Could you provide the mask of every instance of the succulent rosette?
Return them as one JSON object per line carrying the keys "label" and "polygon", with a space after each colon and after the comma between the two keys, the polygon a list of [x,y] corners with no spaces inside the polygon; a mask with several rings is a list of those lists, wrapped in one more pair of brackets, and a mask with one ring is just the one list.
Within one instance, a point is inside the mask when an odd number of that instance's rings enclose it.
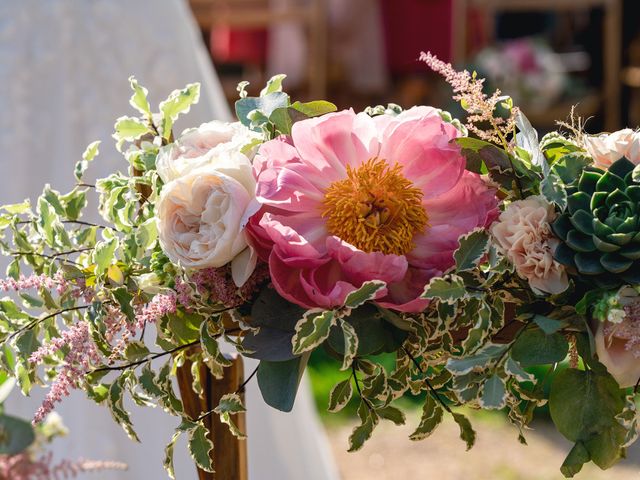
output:
{"label": "succulent rosette", "polygon": [[348,110],[298,122],[293,127],[291,136],[283,136],[262,145],[253,164],[257,180],[256,197],[263,205],[261,212],[252,219],[249,229],[260,255],[269,265],[272,281],[281,296],[306,308],[332,308],[342,305],[347,295],[367,281],[380,280],[386,283],[376,299],[379,305],[400,311],[415,312],[423,310],[428,302],[420,296],[430,279],[443,273],[454,264],[453,253],[458,246],[458,237],[478,227],[488,226],[497,216],[497,200],[493,191],[484,184],[480,176],[465,170],[465,160],[454,140],[461,134],[454,126],[443,121],[438,111],[429,107],[415,107],[396,116],[386,114],[376,117]]}
{"label": "succulent rosette", "polygon": [[625,283],[640,283],[640,184],[632,179],[632,172],[635,165],[624,157],[616,161],[606,170],[593,166],[585,168],[578,179],[567,188],[568,200],[568,208],[552,225],[554,233],[562,240],[555,252],[555,258],[561,263],[571,268],[582,278],[599,286],[612,287]]}

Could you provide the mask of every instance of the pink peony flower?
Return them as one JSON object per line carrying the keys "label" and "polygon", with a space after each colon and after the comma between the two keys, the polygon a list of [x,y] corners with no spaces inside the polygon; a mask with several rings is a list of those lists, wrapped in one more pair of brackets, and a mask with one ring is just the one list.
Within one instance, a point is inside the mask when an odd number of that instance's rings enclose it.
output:
{"label": "pink peony flower", "polygon": [[387,287],[378,294],[377,303],[381,306],[407,312],[421,312],[429,302],[419,297],[428,281],[451,267],[459,236],[479,226],[487,226],[497,217],[497,198],[478,176],[465,170],[465,161],[458,146],[450,141],[461,135],[455,127],[443,121],[436,110],[430,107],[415,107],[397,116],[385,115],[372,118],[365,114],[344,111],[295,123],[291,137],[283,136],[262,145],[255,159],[254,168],[257,180],[256,197],[264,206],[251,220],[248,231],[261,258],[268,262],[272,281],[281,296],[306,308],[334,308],[343,304],[346,296],[367,281],[377,279],[387,283]]}

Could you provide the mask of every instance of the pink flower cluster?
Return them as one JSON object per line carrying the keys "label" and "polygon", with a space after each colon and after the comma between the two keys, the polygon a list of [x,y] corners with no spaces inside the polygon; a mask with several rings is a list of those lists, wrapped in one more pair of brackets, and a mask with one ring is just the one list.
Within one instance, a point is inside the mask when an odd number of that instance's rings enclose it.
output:
{"label": "pink flower cluster", "polygon": [[38,275],[35,274],[28,276],[21,275],[17,280],[13,278],[0,279],[0,291],[5,292],[13,291],[18,292],[24,290],[45,288],[46,289],[51,290],[55,289],[59,295],[63,294],[69,289],[69,284],[60,271],[58,271],[53,278],[50,277],[44,274]]}
{"label": "pink flower cluster", "polygon": [[54,408],[62,399],[70,394],[71,389],[77,388],[84,375],[91,370],[92,366],[100,363],[101,357],[90,336],[89,325],[86,321],[82,320],[63,332],[60,337],[53,338],[49,343],[42,346],[31,355],[30,362],[38,364],[42,362],[46,356],[51,356],[66,346],[69,350],[64,358],[64,362],[42,404],[35,414],[33,420],[34,424],[40,423]]}
{"label": "pink flower cluster", "polygon": [[[34,424],[41,422],[63,398],[69,395],[71,390],[79,387],[80,383],[85,375],[97,366],[102,364],[102,357],[91,337],[88,321],[82,320],[63,331],[60,337],[53,338],[49,343],[43,345],[34,352],[29,359],[31,363],[38,364],[42,363],[45,358],[53,355],[64,347],[68,348],[69,352],[65,356],[55,379],[41,406],[37,411],[33,420]],[[111,342],[117,339],[111,357],[107,360],[112,361],[121,355],[131,337],[144,328],[146,324],[153,324],[165,315],[176,311],[176,297],[174,293],[156,295],[147,305],[140,305],[135,308],[136,313],[135,322],[129,322],[125,315],[117,307],[106,305],[107,313],[103,320],[107,328],[106,337],[107,341]]]}
{"label": "pink flower cluster", "polygon": [[607,322],[604,331],[605,337],[610,339],[614,337],[619,340],[624,341],[624,349],[632,354],[636,359],[640,359],[640,301],[635,301],[623,306],[625,316],[623,321],[619,323],[615,323]]}
{"label": "pink flower cluster", "polygon": [[74,283],[70,282],[66,279],[60,270],[52,277],[42,274],[33,274],[29,276],[22,275],[17,279],[10,278],[0,279],[0,291],[5,292],[19,292],[24,290],[37,289],[45,289],[56,292],[60,296],[70,291],[72,298],[82,298],[87,302],[91,302],[95,295],[94,290],[86,287],[84,279],[80,278],[76,279]]}
{"label": "pink flower cluster", "polygon": [[172,292],[168,294],[157,294],[147,305],[137,305],[134,307],[135,315],[135,321],[130,322],[120,309],[111,305],[106,306],[107,314],[103,320],[106,326],[106,340],[113,345],[109,361],[113,361],[122,355],[127,344],[138,332],[143,330],[147,324],[154,324],[158,321],[165,315],[177,312],[176,294]]}
{"label": "pink flower cluster", "polygon": [[53,454],[50,452],[39,458],[35,458],[28,452],[24,452],[16,455],[0,455],[0,479],[7,480],[54,480],[75,478],[79,473],[86,472],[92,472],[108,470],[126,470],[127,466],[123,463],[110,461],[95,461],[81,460],[75,461],[67,460],[63,460],[58,463],[53,463]]}
{"label": "pink flower cluster", "polygon": [[[259,285],[269,278],[268,266],[263,263],[258,263],[257,267],[249,278],[241,287],[237,287],[232,277],[230,267],[200,269],[192,274],[189,279],[195,286],[196,292],[201,295],[206,294],[212,301],[223,304],[226,308],[230,308],[238,306],[250,299]],[[177,277],[175,286],[178,302],[189,310],[194,302],[192,288],[182,278]]]}
{"label": "pink flower cluster", "polygon": [[[490,97],[483,92],[484,79],[479,79],[465,70],[460,72],[454,69],[451,64],[445,62],[430,53],[421,52],[420,60],[424,62],[435,72],[441,75],[452,88],[455,93],[453,99],[462,103],[468,114],[466,127],[480,138],[486,141],[497,143],[503,143],[504,139],[513,131],[518,111],[517,107],[512,108],[508,120],[494,116],[497,107],[504,99],[501,92],[497,89]],[[491,128],[485,126],[490,124]]]}

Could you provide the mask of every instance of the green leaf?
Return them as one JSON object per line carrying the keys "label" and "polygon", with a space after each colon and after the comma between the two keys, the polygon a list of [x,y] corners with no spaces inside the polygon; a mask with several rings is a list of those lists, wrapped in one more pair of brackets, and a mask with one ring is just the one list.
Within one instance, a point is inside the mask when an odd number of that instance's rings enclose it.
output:
{"label": "green leaf", "polygon": [[538,133],[533,127],[528,119],[522,112],[518,112],[516,119],[516,124],[518,131],[516,138],[518,146],[526,150],[531,156],[531,164],[539,166],[546,166],[546,160],[540,149],[540,145],[538,139]]}
{"label": "green leaf", "polygon": [[160,103],[159,108],[163,115],[162,135],[166,139],[170,139],[173,124],[180,114],[188,113],[192,105],[199,101],[200,93],[200,83],[192,83],[187,85],[182,90],[175,90],[168,96],[166,100]]}
{"label": "green leaf", "polygon": [[452,415],[454,420],[458,425],[460,429],[460,437],[466,444],[467,451],[472,448],[475,442],[476,436],[476,432],[474,431],[470,422],[465,416],[459,413],[453,412]]}
{"label": "green leaf", "polygon": [[109,240],[97,243],[93,253],[93,260],[96,265],[96,273],[102,273],[106,270],[108,266],[112,264],[115,259],[114,256],[119,241],[114,237]]}
{"label": "green leaf", "polygon": [[466,291],[464,282],[462,278],[456,275],[448,275],[444,277],[434,277],[425,288],[421,297],[428,299],[438,299],[448,304],[452,304],[466,296]]}
{"label": "green leaf", "polygon": [[131,362],[135,362],[144,359],[150,355],[151,353],[144,343],[136,340],[132,340],[127,343],[124,353],[126,359]]}
{"label": "green leaf", "polygon": [[483,370],[500,357],[508,347],[508,345],[488,343],[479,350],[473,355],[460,358],[451,358],[446,362],[446,367],[453,375],[464,375],[474,371],[479,371]]}
{"label": "green leaf", "polygon": [[182,433],[189,431],[195,427],[195,425],[192,421],[184,420],[182,422],[175,431],[169,443],[165,448],[165,457],[163,463],[163,465],[167,473],[170,478],[175,480],[175,475],[173,461],[175,444]]}
{"label": "green leaf", "polygon": [[562,474],[567,478],[571,478],[582,470],[583,464],[590,461],[591,457],[583,442],[580,441],[575,443],[573,447],[565,459],[560,469]]}
{"label": "green leaf", "polygon": [[308,354],[287,361],[277,362],[273,362],[262,360],[259,365],[257,373],[258,384],[263,398],[267,404],[281,411],[288,412],[293,408],[298,387],[308,360]]}
{"label": "green leaf", "polygon": [[239,394],[235,393],[230,393],[222,396],[217,407],[215,407],[214,412],[219,414],[226,413],[238,413],[245,412],[246,409],[241,398]]}
{"label": "green leaf", "polygon": [[540,188],[541,192],[547,201],[556,205],[562,210],[566,209],[567,203],[567,192],[560,179],[555,173],[551,172],[540,182]]}
{"label": "green leaf", "polygon": [[2,208],[8,213],[13,215],[17,215],[24,214],[29,212],[31,208],[31,204],[29,199],[26,199],[24,202],[20,203],[3,205]]}
{"label": "green leaf", "polygon": [[0,455],[15,455],[22,452],[35,442],[35,435],[33,427],[29,422],[19,418],[7,415],[0,414]]}
{"label": "green leaf", "polygon": [[459,271],[469,270],[475,268],[488,250],[489,244],[489,237],[485,229],[477,229],[460,237],[459,241],[460,245],[454,253],[454,257],[456,264],[456,269]]}
{"label": "green leaf", "polygon": [[214,446],[209,437],[209,431],[202,422],[198,422],[195,427],[189,430],[188,446],[191,456],[195,461],[198,467],[202,470],[212,473],[214,468],[211,456],[211,451],[213,450]]}
{"label": "green leaf", "polygon": [[305,310],[281,297],[274,288],[263,288],[258,297],[253,303],[251,310],[251,327],[259,327],[259,332],[251,331],[244,336],[242,343],[243,347],[251,351],[246,356],[262,360],[275,361],[283,361],[296,358],[292,351],[292,340],[297,322],[304,316]]}
{"label": "green leaf", "polygon": [[[614,379],[604,369],[584,371],[573,369],[566,369],[554,376],[549,396],[549,406],[551,417],[559,432],[571,441],[581,442],[591,458],[600,468],[608,468],[618,461],[624,454],[624,445],[626,437],[626,431],[616,418],[625,408],[625,395]],[[580,446],[569,463],[574,468],[578,461],[587,457]]]}
{"label": "green leaf", "polygon": [[333,103],[322,100],[314,101],[303,103],[296,101],[290,107],[296,110],[308,117],[315,117],[323,115],[329,113],[337,111],[337,107]]}
{"label": "green leaf", "polygon": [[504,365],[505,372],[509,375],[513,376],[517,381],[522,382],[535,382],[535,375],[531,374],[524,370],[520,364],[509,355]]}
{"label": "green leaf", "polygon": [[351,399],[353,394],[353,389],[351,380],[351,376],[346,379],[336,384],[332,389],[329,396],[329,401],[328,412],[335,413],[343,409]]}
{"label": "green leaf", "polygon": [[220,350],[217,339],[212,336],[209,331],[209,321],[203,321],[200,327],[200,341],[203,351],[205,363],[207,363],[209,369],[214,377],[219,379],[223,377],[223,368],[231,366],[232,364],[231,360],[225,357],[223,353]]}
{"label": "green leaf", "polygon": [[129,101],[130,105],[144,115],[149,119],[151,119],[152,115],[149,103],[147,98],[148,90],[144,87],[139,85],[137,81],[134,76],[130,76],[129,80],[131,88],[134,92]]}
{"label": "green leaf", "polygon": [[541,315],[535,315],[533,320],[540,328],[546,335],[552,334],[567,326],[567,322],[556,319],[551,318]]}
{"label": "green leaf", "polygon": [[554,333],[547,336],[540,328],[531,328],[522,333],[514,343],[510,355],[524,367],[556,363],[561,361],[566,357],[569,348],[568,343],[564,336],[559,333]]}
{"label": "green leaf", "polygon": [[130,322],[134,322],[136,315],[132,303],[134,297],[128,290],[126,287],[122,286],[114,289],[112,291],[113,296],[117,302],[120,308],[120,311],[127,317]]}
{"label": "green leaf", "polygon": [[99,153],[99,148],[101,141],[94,141],[88,145],[82,156],[82,160],[76,163],[74,173],[76,180],[80,182],[90,163]]}
{"label": "green leaf", "polygon": [[271,93],[282,92],[282,83],[284,79],[288,76],[285,74],[279,74],[272,77],[267,81],[266,86],[262,89],[260,93],[260,97],[266,96]]}
{"label": "green leaf", "polygon": [[248,115],[257,109],[267,120],[276,109],[289,106],[289,96],[283,92],[272,92],[260,97],[250,97],[242,98],[236,101],[235,108],[237,117],[244,126],[251,127],[251,120]]}
{"label": "green leaf", "polygon": [[136,433],[133,428],[129,413],[124,408],[123,401],[124,389],[123,384],[126,379],[127,378],[121,375],[117,380],[113,382],[109,389],[108,398],[108,406],[115,421],[121,425],[127,435],[133,440],[138,442],[140,441]]}
{"label": "green leaf", "polygon": [[366,302],[375,299],[378,293],[386,287],[386,283],[378,280],[371,280],[363,283],[361,287],[347,295],[344,305],[350,309],[354,309],[362,305]]}
{"label": "green leaf", "polygon": [[409,438],[414,441],[421,440],[430,436],[442,421],[443,417],[443,410],[442,408],[431,395],[427,395],[419,425]]}
{"label": "green leaf", "polygon": [[329,335],[330,329],[336,322],[335,312],[330,310],[325,311],[310,311],[306,312],[302,320],[297,323],[295,329],[295,333],[292,339],[293,353],[298,355],[311,350],[320,345]]}
{"label": "green leaf", "polygon": [[341,319],[340,322],[340,326],[342,329],[344,337],[344,355],[341,370],[346,370],[351,367],[353,360],[357,354],[358,348],[358,337],[353,326],[346,321]]}
{"label": "green leaf", "polygon": [[388,406],[382,408],[376,409],[376,413],[382,418],[389,420],[398,426],[406,424],[406,417],[403,411],[391,405],[386,405]]}
{"label": "green leaf", "polygon": [[481,394],[479,399],[479,403],[482,408],[491,409],[503,409],[506,405],[507,394],[504,380],[496,374],[494,374],[485,381],[481,389]]}
{"label": "green leaf", "polygon": [[125,141],[133,141],[138,139],[144,135],[151,132],[150,128],[138,118],[124,116],[117,119],[114,128],[115,130],[114,137],[118,142]]}
{"label": "green leaf", "polygon": [[349,438],[349,452],[353,452],[359,450],[370,437],[378,422],[378,419],[374,411],[367,409],[363,419],[361,418],[362,423],[354,428]]}

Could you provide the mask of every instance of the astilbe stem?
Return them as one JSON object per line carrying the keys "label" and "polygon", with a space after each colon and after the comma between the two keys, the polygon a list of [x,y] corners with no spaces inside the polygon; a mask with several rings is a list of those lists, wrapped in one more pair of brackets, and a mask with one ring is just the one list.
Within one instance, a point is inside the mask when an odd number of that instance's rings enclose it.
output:
{"label": "astilbe stem", "polygon": [[466,70],[460,71],[455,70],[450,63],[446,63],[430,53],[421,52],[420,60],[424,62],[435,72],[441,75],[452,88],[455,94],[452,99],[461,103],[468,114],[466,127],[480,138],[486,141],[502,145],[505,149],[510,150],[508,137],[515,129],[516,118],[519,111],[517,107],[511,107],[509,118],[494,117],[496,108],[504,99],[500,90],[496,90],[490,97],[483,92],[484,79],[478,79]]}
{"label": "astilbe stem", "polygon": [[108,470],[127,470],[127,465],[121,462],[80,460],[75,461],[67,460],[63,460],[57,463],[53,463],[53,456],[50,452],[38,458],[32,457],[34,456],[27,451],[14,455],[0,455],[0,479],[15,480],[60,480],[73,478],[77,477],[79,473],[86,472],[92,472]]}

